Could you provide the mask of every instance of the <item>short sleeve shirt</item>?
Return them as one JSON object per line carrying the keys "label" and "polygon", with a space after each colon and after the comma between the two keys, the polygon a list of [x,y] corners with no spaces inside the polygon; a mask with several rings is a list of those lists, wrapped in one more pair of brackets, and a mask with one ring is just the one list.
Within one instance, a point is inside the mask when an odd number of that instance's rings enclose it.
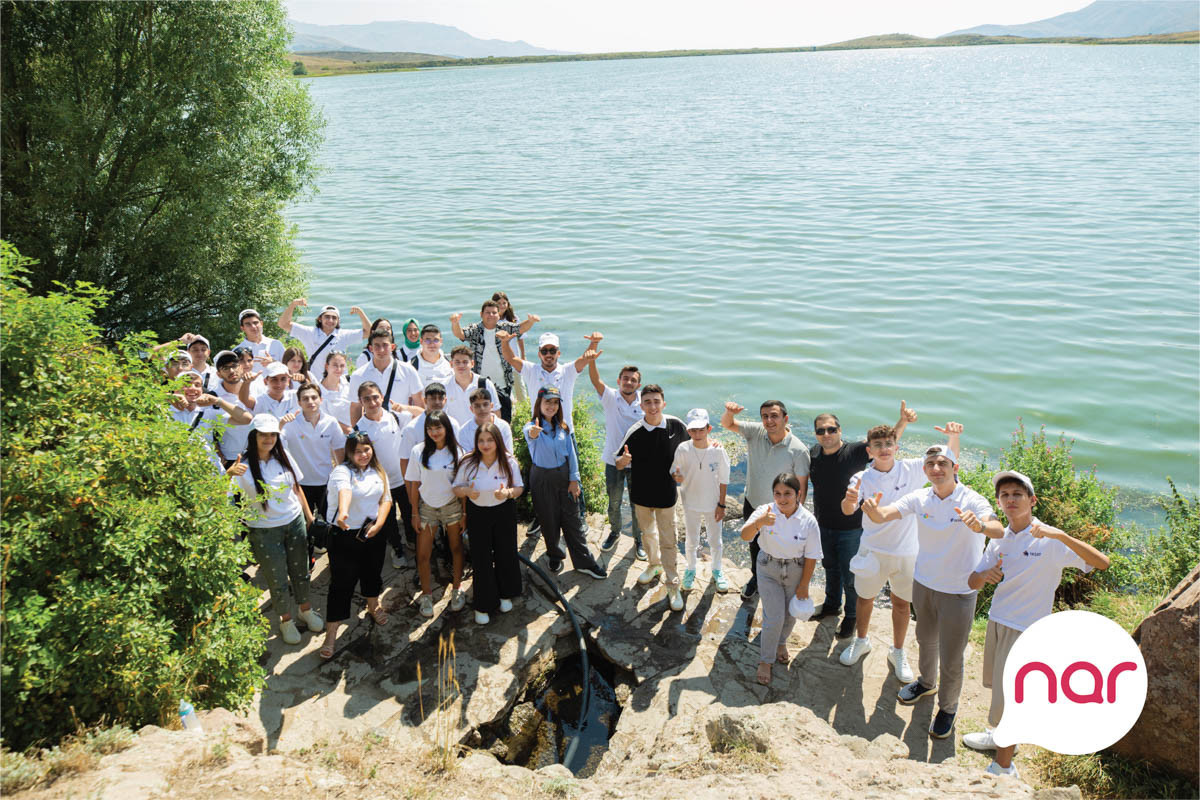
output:
{"label": "short sleeve shirt", "polygon": [[515,458],[509,455],[508,463],[512,476],[510,481],[504,474],[499,459],[489,467],[481,463],[475,466],[471,466],[461,463],[453,481],[453,486],[470,486],[480,492],[480,498],[468,498],[468,502],[481,507],[491,507],[499,505],[505,501],[495,496],[495,491],[501,487],[510,488],[523,487],[519,466]]}
{"label": "short sleeve shirt", "polygon": [[437,361],[429,362],[419,353],[413,363],[417,369],[421,383],[422,389],[431,383],[438,382],[445,384],[453,381],[453,369],[449,361],[444,355],[440,355]]}
{"label": "short sleeve shirt", "polygon": [[303,480],[303,473],[292,464],[295,476],[274,457],[261,463],[263,481],[266,490],[267,508],[263,509],[262,500],[251,469],[247,468],[244,474],[235,478],[241,492],[248,519],[246,523],[248,527],[258,529],[286,526],[303,513],[300,502],[293,488],[296,484],[296,478]]}
{"label": "short sleeve shirt", "polygon": [[630,428],[643,418],[644,412],[640,405],[641,393],[637,392],[631,403],[627,402],[618,390],[607,386],[600,399],[605,415],[606,434],[602,456],[603,463],[615,466],[616,452],[621,441]]}
{"label": "short sleeve shirt", "polygon": [[309,369],[318,378],[323,375],[325,360],[332,352],[346,352],[362,341],[362,328],[335,329],[332,338],[326,346],[325,342],[331,336],[318,328],[293,322],[290,335],[300,341],[310,362]]}
{"label": "short sleeve shirt", "polygon": [[370,438],[379,464],[385,470],[390,486],[394,488],[403,485],[404,475],[401,466],[403,431],[412,418],[408,412],[389,411],[384,411],[379,421],[372,421],[364,415],[355,426],[357,430],[365,432]]}
{"label": "short sleeve shirt", "polygon": [[[191,410],[171,409],[172,418],[177,422],[187,426],[193,433],[201,438],[210,457],[216,467],[220,469],[221,463],[217,453],[217,439],[223,440],[229,429],[248,431],[249,426],[231,426],[228,414],[216,405],[211,406],[198,406]],[[237,452],[231,457],[236,458]],[[243,449],[245,441],[243,437]]]}
{"label": "short sleeve shirt", "polygon": [[[423,412],[405,425],[399,445],[399,452],[402,458],[406,459],[416,445],[422,443],[424,439],[424,426],[427,414]],[[473,438],[469,447],[461,434],[461,425],[451,416],[447,415],[453,429],[459,445],[465,449],[473,448]]]}
{"label": "short sleeve shirt", "polygon": [[525,361],[521,371],[521,376],[530,399],[531,403],[536,403],[538,393],[543,386],[551,385],[559,388],[564,421],[567,427],[573,429],[573,396],[575,383],[580,373],[575,369],[574,362],[559,363],[553,371],[547,372],[541,365]]}
{"label": "short sleeve shirt", "polygon": [[322,400],[321,406],[322,411],[332,416],[343,425],[351,426],[350,417],[351,397],[349,389],[349,380],[343,377],[337,389],[330,389],[321,384]]}
{"label": "short sleeve shirt", "polygon": [[973,592],[967,582],[970,575],[976,568],[987,537],[982,533],[973,532],[961,519],[956,509],[970,510],[982,521],[992,518],[994,514],[987,500],[960,482],[946,499],[939,498],[931,486],[907,494],[893,505],[903,516],[916,516],[919,547],[913,578],[929,589],[952,594],[967,594]]}
{"label": "short sleeve shirt", "polygon": [[[468,421],[464,423],[458,433],[460,447],[469,452],[474,449],[475,437],[478,426],[473,415]],[[493,414],[492,424],[496,425],[500,431],[506,450],[510,454],[514,452],[513,436],[511,426],[501,418]]]}
{"label": "short sleeve shirt", "polygon": [[756,521],[764,516],[769,510],[775,514],[776,520],[775,525],[762,527],[757,534],[757,541],[761,550],[774,558],[787,559],[805,558],[819,560],[823,557],[820,539],[820,529],[814,516],[804,506],[798,506],[794,514],[789,517],[784,515],[773,501],[758,507],[751,515],[746,524]]}
{"label": "short sleeve shirt", "polygon": [[[452,483],[455,472],[454,461],[449,447],[444,447],[431,454],[427,466],[421,462],[424,449],[424,441],[414,447],[410,454],[405,475],[406,480],[420,482],[419,493],[421,499],[430,506],[437,507],[445,506],[455,500],[452,489]],[[460,448],[459,455],[460,462],[463,455]]]}
{"label": "short sleeve shirt", "polygon": [[447,398],[445,412],[463,426],[474,417],[470,404],[470,396],[479,388],[479,381],[484,381],[484,388],[488,391],[494,409],[500,409],[500,402],[495,386],[492,381],[472,373],[472,379],[466,388],[461,387],[453,375],[445,385]]}
{"label": "short sleeve shirt", "polygon": [[870,459],[865,441],[844,443],[838,451],[832,454],[826,454],[818,443],[810,450],[810,479],[813,488],[812,495],[815,515],[822,527],[838,530],[851,530],[863,527],[861,511],[856,511],[851,515],[843,515],[840,505],[850,479],[853,475],[866,467]]}
{"label": "short sleeve shirt", "polygon": [[974,571],[981,572],[1000,564],[1004,575],[1003,581],[996,585],[989,614],[990,620],[1022,632],[1039,619],[1052,613],[1054,596],[1060,583],[1063,569],[1073,568],[1088,572],[1092,568],[1077,554],[1057,539],[1032,537],[1032,524],[1017,533],[1006,527],[1004,537],[1000,539],[989,539],[984,553]]}
{"label": "short sleeve shirt", "polygon": [[[863,498],[881,493],[880,505],[891,505],[905,495],[924,486],[927,480],[923,470],[923,457],[895,461],[891,470],[882,472],[870,466],[854,475],[848,484],[858,489],[860,506]],[[859,544],[875,552],[899,556],[915,556],[918,551],[917,522],[915,516],[909,515],[882,524],[874,522],[864,514],[862,518],[863,533]]]}
{"label": "short sleeve shirt", "polygon": [[720,500],[720,484],[729,484],[730,468],[729,456],[723,448],[714,446],[711,442],[708,448],[696,448],[693,441],[690,439],[678,445],[671,468],[672,474],[677,471],[683,475],[683,482],[678,488],[686,510],[713,512]]}
{"label": "short sleeve shirt", "polygon": [[272,338],[263,336],[260,342],[255,343],[245,339],[235,347],[248,347],[256,359],[266,354],[276,361],[282,361],[285,348],[281,342]]}
{"label": "short sleeve shirt", "polygon": [[263,394],[254,398],[255,402],[254,414],[270,414],[279,419],[288,414],[299,412],[299,406],[295,390],[288,389],[283,392],[281,399],[277,400],[273,398],[268,394]]}
{"label": "short sleeve shirt", "polygon": [[350,489],[351,495],[347,523],[349,530],[357,530],[369,519],[374,520],[378,514],[379,506],[384,493],[389,488],[386,481],[375,469],[369,468],[365,470],[352,469],[348,464],[342,464],[333,469],[327,487],[327,519],[331,522],[335,522],[338,511],[338,496],[341,489]]}
{"label": "short sleeve shirt", "polygon": [[783,472],[792,472],[801,477],[810,475],[810,457],[808,446],[790,431],[777,445],[770,442],[764,426],[760,423],[738,421],[738,431],[747,442],[747,464],[746,497],[752,505],[756,507],[773,501],[772,485],[776,477]]}
{"label": "short sleeve shirt", "polygon": [[346,439],[336,419],[327,414],[320,414],[316,424],[309,423],[301,413],[292,421],[282,426],[283,443],[293,463],[305,477],[303,483],[310,486],[326,485],[333,467],[333,451],[344,448]]}

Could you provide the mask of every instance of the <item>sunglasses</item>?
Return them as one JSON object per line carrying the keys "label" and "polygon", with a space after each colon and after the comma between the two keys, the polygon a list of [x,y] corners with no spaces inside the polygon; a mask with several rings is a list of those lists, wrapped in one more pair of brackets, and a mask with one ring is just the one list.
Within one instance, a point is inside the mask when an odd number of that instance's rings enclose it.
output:
{"label": "sunglasses", "polygon": [[839,427],[831,426],[832,427],[815,428],[816,435],[824,435],[831,434],[835,433],[839,431]]}
{"label": "sunglasses", "polygon": [[369,435],[363,431],[354,431],[347,435],[346,440],[349,441],[365,441],[369,444]]}
{"label": "sunglasses", "polygon": [[539,354],[553,354],[558,352],[558,348],[554,347],[546,347],[539,349]]}

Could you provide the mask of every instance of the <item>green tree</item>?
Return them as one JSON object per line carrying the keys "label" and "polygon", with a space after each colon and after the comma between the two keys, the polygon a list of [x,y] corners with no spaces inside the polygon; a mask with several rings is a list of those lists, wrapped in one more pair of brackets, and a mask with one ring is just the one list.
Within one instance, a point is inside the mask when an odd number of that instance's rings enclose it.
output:
{"label": "green tree", "polygon": [[0,241],[0,288],[6,331],[0,345],[6,390],[0,397],[0,476],[4,489],[0,545],[0,627],[3,643],[0,691],[5,745],[20,748],[40,740],[56,741],[79,723],[123,722],[136,726],[167,721],[185,696],[197,705],[236,707],[246,704],[264,678],[259,663],[268,627],[257,607],[259,593],[239,580],[240,566],[249,556],[249,547],[235,540],[242,527],[226,494],[228,480],[219,474],[194,434],[168,417],[159,367],[137,358],[146,336],[127,337],[118,350],[104,347],[94,318],[107,294],[86,284],[36,297],[27,290],[29,261]]}
{"label": "green tree", "polygon": [[293,61],[292,75],[307,75],[308,73],[307,69],[302,61]]}
{"label": "green tree", "polygon": [[281,208],[311,186],[323,124],[303,84],[290,78],[291,63],[285,51],[290,36],[279,0],[240,0],[236,2],[0,2],[3,70],[0,79],[0,169],[3,173],[1,235],[41,265],[29,279],[34,294],[51,292],[56,282],[85,281],[110,291],[108,302],[97,310],[97,321],[109,341],[141,329],[174,336],[187,329],[211,334],[244,307],[270,308],[302,294],[307,277],[298,261]]}

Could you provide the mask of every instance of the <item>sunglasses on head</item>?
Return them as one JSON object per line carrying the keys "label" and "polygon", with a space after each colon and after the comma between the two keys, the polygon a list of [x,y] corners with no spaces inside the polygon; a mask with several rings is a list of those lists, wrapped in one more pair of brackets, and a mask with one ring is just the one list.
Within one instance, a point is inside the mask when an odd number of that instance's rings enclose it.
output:
{"label": "sunglasses on head", "polygon": [[829,427],[823,427],[815,428],[816,435],[824,435],[836,433],[840,428],[836,426],[831,426]]}
{"label": "sunglasses on head", "polygon": [[354,431],[347,435],[346,440],[349,441],[365,441],[369,444],[369,435],[363,431]]}

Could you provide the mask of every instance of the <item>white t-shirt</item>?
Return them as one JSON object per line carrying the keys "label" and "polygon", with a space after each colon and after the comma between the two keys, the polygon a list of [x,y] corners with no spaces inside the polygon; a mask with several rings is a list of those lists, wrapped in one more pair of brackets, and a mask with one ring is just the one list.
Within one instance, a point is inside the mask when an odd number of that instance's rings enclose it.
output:
{"label": "white t-shirt", "polygon": [[[428,467],[422,464],[421,459],[424,449],[424,441],[413,447],[409,457],[405,478],[409,481],[420,482],[419,491],[420,498],[429,505],[435,507],[442,507],[455,500],[451,487],[454,474],[453,460],[450,448],[445,447],[431,454]],[[459,454],[460,461],[464,454],[460,447]]]}
{"label": "white t-shirt", "polygon": [[504,385],[505,377],[501,357],[496,344],[496,329],[490,329],[482,328],[484,339],[484,347],[482,363],[478,366],[480,374],[488,378],[496,385]]}
{"label": "white t-shirt", "polygon": [[[407,458],[413,447],[424,442],[424,426],[427,414],[423,412],[406,425],[399,446],[402,458]],[[462,426],[451,416],[447,415],[454,430],[457,442],[461,448],[470,449],[462,439],[461,434]],[[473,438],[470,445],[473,446]]]}
{"label": "white t-shirt", "polygon": [[916,516],[919,547],[913,578],[929,589],[952,594],[967,594],[972,592],[967,583],[969,575],[974,571],[984,547],[986,536],[982,533],[975,533],[962,522],[955,508],[972,511],[982,523],[995,515],[987,499],[959,482],[945,499],[938,498],[932,486],[919,489],[904,496],[893,505],[904,515]]}
{"label": "white t-shirt", "polygon": [[[881,493],[880,505],[891,505],[905,495],[923,487],[927,480],[923,470],[924,458],[920,457],[895,461],[891,470],[885,473],[876,469],[871,465],[854,475],[848,484],[858,489],[860,506],[863,498]],[[915,516],[903,516],[899,519],[880,524],[874,522],[864,514],[862,518],[863,530],[860,544],[878,553],[902,556],[915,556],[918,552],[917,522]]]}
{"label": "white t-shirt", "polygon": [[503,485],[507,488],[523,487],[519,464],[510,454],[507,459],[512,475],[511,481],[505,477],[498,459],[489,467],[481,463],[475,467],[468,469],[466,465],[461,463],[453,481],[453,486],[471,486],[480,492],[480,497],[476,499],[467,498],[470,503],[482,507],[490,507],[499,505],[505,501],[496,497],[494,492]]}
{"label": "white t-shirt", "polygon": [[411,396],[421,392],[423,385],[416,371],[406,363],[392,359],[382,371],[376,368],[373,361],[360,369],[356,369],[350,380],[349,391],[352,402],[358,402],[358,390],[360,385],[368,380],[377,384],[382,395],[387,398],[388,388],[388,379],[395,364],[395,376],[392,382],[393,388],[389,401],[404,404],[409,404]]}
{"label": "white t-shirt", "polygon": [[757,542],[762,551],[773,557],[783,559],[805,558],[819,560],[823,557],[820,539],[820,529],[815,517],[803,506],[798,506],[794,514],[790,517],[785,516],[774,502],[757,507],[745,524],[753,522],[764,516],[769,509],[776,515],[776,523],[772,526],[765,526],[759,530]]}
{"label": "white t-shirt", "polygon": [[729,485],[730,463],[728,455],[724,449],[717,447],[710,441],[709,448],[698,449],[690,439],[678,446],[670,469],[672,473],[681,471],[685,479],[679,488],[685,510],[713,512],[721,500],[720,484]]}
{"label": "white t-shirt", "polygon": [[389,485],[394,488],[403,485],[404,475],[401,466],[401,455],[406,452],[402,447],[402,436],[404,428],[411,422],[411,415],[407,412],[384,411],[379,421],[373,421],[362,415],[355,428],[368,434],[375,452],[376,458],[387,474]]}
{"label": "white t-shirt", "polygon": [[[474,450],[475,437],[478,426],[473,415],[468,421],[464,423],[458,433],[460,446],[467,452]],[[499,429],[508,454],[513,454],[513,436],[511,426],[498,415],[493,413],[493,422]]]}
{"label": "white t-shirt", "polygon": [[416,361],[417,370],[421,381],[422,388],[433,382],[440,382],[446,385],[453,380],[453,369],[449,361],[443,354],[439,354],[438,360],[434,362],[427,362],[422,354],[418,354]]}
{"label": "white t-shirt", "polygon": [[321,408],[323,412],[332,416],[339,422],[350,427],[350,414],[351,398],[348,379],[343,377],[337,390],[331,390],[321,384],[322,399]]}
{"label": "white t-shirt", "polygon": [[536,403],[538,393],[543,386],[552,385],[560,390],[564,422],[568,429],[573,429],[573,395],[575,383],[580,373],[574,366],[574,362],[558,363],[554,371],[548,372],[540,365],[524,360],[521,372],[521,376],[530,399],[531,403]]}
{"label": "white t-shirt", "polygon": [[335,523],[338,511],[338,494],[341,489],[350,489],[352,493],[348,513],[347,525],[350,532],[361,528],[367,519],[376,519],[384,492],[388,490],[387,482],[380,476],[377,470],[371,468],[361,471],[352,468],[346,464],[340,464],[332,470],[327,486],[327,520]]}
{"label": "white t-shirt", "polygon": [[202,376],[202,388],[206,391],[216,391],[220,380],[214,366],[206,364],[203,369],[197,369],[196,371],[200,372]]}
{"label": "white t-shirt", "polygon": [[989,614],[990,620],[1022,632],[1039,619],[1052,613],[1054,595],[1061,581],[1063,568],[1075,568],[1088,573],[1092,568],[1077,554],[1057,539],[1032,537],[1032,524],[1017,533],[1006,527],[1003,539],[989,539],[985,550],[974,571],[981,572],[996,566],[1003,559],[1002,568],[1005,578],[996,586]]}
{"label": "white t-shirt", "polygon": [[282,361],[283,356],[285,349],[281,342],[269,337],[263,336],[261,341],[257,343],[244,339],[234,348],[245,346],[251,349],[253,355],[256,359],[264,355],[269,355],[274,361]]}
{"label": "white t-shirt", "polygon": [[362,341],[362,328],[337,329],[332,333],[333,338],[328,345],[322,347],[330,335],[316,327],[293,322],[290,334],[303,345],[306,354],[312,361],[308,368],[318,379],[323,376],[325,361],[329,354],[337,351],[346,352],[354,345]]}
{"label": "white t-shirt", "polygon": [[615,466],[616,452],[626,433],[634,425],[643,418],[644,412],[640,405],[641,391],[637,391],[632,403],[627,403],[618,390],[608,386],[599,399],[605,414],[606,435],[602,455],[603,463]]}
{"label": "white t-shirt", "polygon": [[[227,460],[235,460],[237,456],[245,452],[251,427],[249,424],[241,425],[234,425],[226,418],[227,427],[220,434],[219,448],[221,457]],[[244,406],[240,401],[237,393],[227,391],[220,380],[212,386],[218,397],[243,410],[252,415],[254,412]]]}
{"label": "white t-shirt", "polygon": [[[222,429],[222,439],[225,431],[231,428],[242,428],[248,430],[250,425],[238,426],[231,426],[228,414],[216,405],[211,406],[198,406],[191,410],[182,410],[172,407],[171,411],[172,417],[175,421],[188,427],[197,436],[201,438],[211,459],[218,469],[223,471],[214,440],[214,428]],[[200,416],[199,422],[192,427],[198,415]]]}
{"label": "white t-shirt", "polygon": [[328,414],[320,414],[315,425],[310,423],[300,414],[292,421],[282,426],[283,443],[296,468],[305,475],[304,485],[326,485],[333,467],[334,450],[344,448],[346,438],[336,420]]}
{"label": "white t-shirt", "polygon": [[[266,486],[267,507],[265,511],[251,470],[248,465],[244,474],[236,477],[236,482],[240,489],[248,518],[246,523],[248,527],[260,529],[285,526],[302,514],[301,504],[293,487],[297,484],[291,472],[273,457],[261,463],[263,480]],[[293,464],[298,479],[303,480],[303,473]]]}
{"label": "white t-shirt", "polygon": [[[465,389],[459,386],[456,379],[452,376],[445,384],[447,399],[444,411],[457,421],[460,425],[464,425],[474,417],[470,404],[470,397],[479,387],[480,376],[472,373],[470,382]],[[494,409],[500,409],[500,404],[494,383],[487,378],[483,378],[487,390],[490,396]],[[471,449],[464,443],[464,447]]]}
{"label": "white t-shirt", "polygon": [[255,403],[254,414],[271,414],[277,418],[281,418],[286,415],[300,410],[295,390],[288,389],[283,392],[281,399],[277,400],[265,393],[254,398]]}

